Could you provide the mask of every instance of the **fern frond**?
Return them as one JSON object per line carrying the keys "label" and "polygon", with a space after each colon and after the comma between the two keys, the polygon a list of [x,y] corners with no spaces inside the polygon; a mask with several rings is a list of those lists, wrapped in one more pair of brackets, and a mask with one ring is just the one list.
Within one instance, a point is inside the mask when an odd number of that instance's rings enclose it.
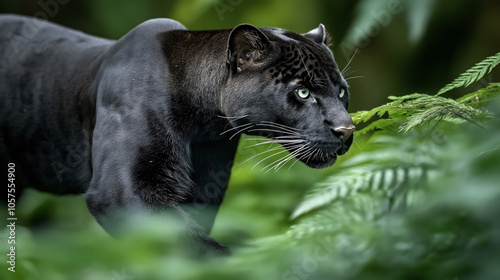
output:
{"label": "fern frond", "polygon": [[457,99],[456,101],[476,108],[481,108],[483,107],[492,100],[494,96],[500,95],[500,83],[490,83],[487,87],[480,89],[477,91],[468,94],[462,97]]}
{"label": "fern frond", "polygon": [[412,93],[414,94],[410,94],[401,96],[389,96],[388,98],[389,100],[400,101],[400,103],[404,101],[412,100],[417,99],[428,96],[427,94],[417,93]]}
{"label": "fern frond", "polygon": [[[412,113],[407,106],[401,106],[404,104],[413,100],[428,96],[428,95],[416,93],[398,97],[391,96],[388,98],[394,101],[388,103],[374,108],[368,111],[360,111],[351,115],[355,124],[364,123],[370,121],[373,117],[377,116],[381,118],[373,122],[364,128],[356,132],[356,135],[360,135],[377,130],[383,130],[392,126],[398,126],[403,121],[407,119],[408,115]],[[388,118],[383,118],[386,114]]]}
{"label": "fern frond", "polygon": [[[431,140],[423,141],[418,141],[407,136],[404,143],[400,138],[387,137],[387,141],[383,143],[373,143],[370,145],[378,145],[375,147],[387,147],[384,149],[380,149],[373,151],[366,151],[351,158],[342,163],[342,167],[348,169],[354,169],[366,166],[378,166],[378,169],[394,166],[404,166],[411,167],[418,166],[428,168],[435,168],[433,157],[440,152],[441,147],[436,142]],[[394,143],[398,140],[403,143]],[[384,137],[378,136],[377,139],[380,139]]]}
{"label": "fern frond", "polygon": [[393,128],[397,129],[400,125],[400,122],[392,119],[378,119],[367,126],[359,130],[356,130],[356,134],[354,135],[359,136],[378,130],[384,130],[388,129]]}
{"label": "fern frond", "polygon": [[417,108],[428,108],[417,113],[412,114],[408,119],[400,128],[400,132],[407,132],[418,126],[434,127],[438,123],[446,119],[454,120],[460,123],[467,121],[482,126],[478,123],[491,116],[491,114],[456,101],[452,99],[435,96],[429,96],[416,100],[406,106]]}
{"label": "fern frond", "polygon": [[357,124],[371,120],[375,116],[381,117],[386,114],[390,116],[398,116],[402,113],[400,109],[400,105],[404,102],[409,99],[415,98],[417,97],[413,94],[409,95],[398,98],[394,101],[374,108],[368,111],[360,111],[356,113],[351,114],[353,121]]}
{"label": "fern frond", "polygon": [[373,118],[374,116],[378,115],[379,117],[390,111],[396,104],[392,104],[395,102],[391,102],[374,108],[368,111],[359,111],[350,115],[352,117],[355,124],[360,124],[358,123],[366,122]]}
{"label": "fern frond", "polygon": [[500,62],[500,52],[489,57],[478,63],[473,67],[463,73],[457,78],[452,82],[448,84],[440,90],[436,95],[440,95],[451,90],[462,86],[466,87],[475,82],[479,80],[487,74],[491,72],[495,66],[497,66]]}
{"label": "fern frond", "polygon": [[[397,125],[403,121],[407,122],[399,131],[407,131],[416,125],[431,120],[430,124],[435,124],[433,117],[438,121],[448,117],[452,117],[470,121],[476,117],[481,117],[485,115],[473,109],[482,108],[494,95],[500,95],[500,83],[492,83],[487,87],[466,95],[456,100],[448,99],[438,96],[417,93],[401,96],[390,96],[389,99],[394,101],[374,108],[368,111],[360,111],[351,115],[355,124],[358,124],[370,121],[375,116],[382,117],[387,114],[387,118],[383,118],[376,120],[355,133],[361,135],[377,130],[383,130]],[[420,118],[425,116],[426,119]]]}
{"label": "fern frond", "polygon": [[382,168],[375,166],[364,166],[364,167],[351,170],[343,174],[339,174],[331,177],[307,195],[303,201],[295,210],[291,215],[291,219],[293,219],[334,202],[356,194],[362,192],[382,191],[389,196],[398,189],[410,187],[409,182],[420,182],[425,177],[426,171],[424,167],[394,167]]}
{"label": "fern frond", "polygon": [[388,118],[378,119],[358,132],[358,135],[373,131],[387,128],[404,122],[399,129],[400,132],[407,132],[418,126],[425,125],[432,127],[444,119],[452,120],[459,123],[466,121],[476,124],[481,121],[491,116],[491,114],[475,108],[464,103],[470,103],[472,99],[486,98],[500,93],[500,86],[494,83],[488,90],[482,90],[467,96],[459,102],[452,99],[439,96],[435,96],[423,94],[414,94],[398,97],[389,97],[394,101],[376,108],[363,114],[361,114],[359,120],[365,121],[375,115],[381,116],[387,112]]}
{"label": "fern frond", "polygon": [[296,224],[291,226],[287,234],[290,237],[295,240],[309,238],[314,235],[338,233],[346,227],[359,222],[376,220],[384,211],[384,194],[381,192],[374,192],[370,193],[362,193],[343,199],[341,203],[333,204],[323,210],[316,213],[301,220]]}

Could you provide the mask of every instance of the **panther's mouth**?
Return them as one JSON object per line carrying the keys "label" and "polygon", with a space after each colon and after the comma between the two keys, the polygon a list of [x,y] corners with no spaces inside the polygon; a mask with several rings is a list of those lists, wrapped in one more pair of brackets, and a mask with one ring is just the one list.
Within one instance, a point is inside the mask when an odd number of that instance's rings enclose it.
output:
{"label": "panther's mouth", "polygon": [[336,162],[338,156],[336,152],[331,153],[325,152],[324,153],[320,153],[317,155],[312,156],[309,158],[304,159],[306,160],[300,160],[308,166],[314,168],[319,169],[328,167],[332,165]]}
{"label": "panther's mouth", "polygon": [[[353,140],[352,136],[343,141],[341,136],[332,138],[324,137],[308,137],[301,131],[295,128],[276,122],[261,121],[261,123],[246,125],[245,124],[235,127],[244,127],[245,133],[250,135],[263,136],[271,140],[256,145],[268,144],[272,142],[279,144],[290,153],[274,163],[277,169],[282,166],[294,158],[299,161],[312,168],[320,169],[328,167],[332,165],[337,161],[337,157],[346,153],[349,149]],[[276,153],[281,155],[281,152]]]}
{"label": "panther's mouth", "polygon": [[319,145],[316,142],[316,145],[312,144],[307,145],[302,153],[298,153],[297,150],[287,149],[291,154],[295,154],[295,157],[309,167],[319,169],[328,167],[332,165],[336,162],[338,156],[344,153],[344,147],[338,148],[337,146],[336,148]]}
{"label": "panther's mouth", "polygon": [[[308,166],[312,168],[320,169],[328,167],[332,165],[337,161],[337,157],[346,153],[349,149],[353,140],[351,136],[349,139],[339,145],[338,143],[321,143],[323,142],[309,143],[306,149],[307,153],[299,153],[295,152],[297,155],[296,158]],[[293,154],[295,151],[289,151]]]}

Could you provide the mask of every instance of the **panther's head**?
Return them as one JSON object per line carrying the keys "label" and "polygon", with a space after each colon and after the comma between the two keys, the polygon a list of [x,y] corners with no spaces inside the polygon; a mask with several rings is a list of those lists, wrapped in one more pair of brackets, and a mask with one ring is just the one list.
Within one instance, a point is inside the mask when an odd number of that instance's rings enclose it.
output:
{"label": "panther's head", "polygon": [[295,157],[310,167],[321,168],[332,165],[339,155],[346,153],[352,143],[355,127],[351,118],[347,112],[349,97],[348,85],[340,72],[328,45],[329,37],[323,25],[305,34],[298,34],[275,28],[257,28],[245,23],[234,28],[229,35],[227,47],[229,74],[221,95],[221,105],[234,130],[248,134],[266,136],[281,144]]}

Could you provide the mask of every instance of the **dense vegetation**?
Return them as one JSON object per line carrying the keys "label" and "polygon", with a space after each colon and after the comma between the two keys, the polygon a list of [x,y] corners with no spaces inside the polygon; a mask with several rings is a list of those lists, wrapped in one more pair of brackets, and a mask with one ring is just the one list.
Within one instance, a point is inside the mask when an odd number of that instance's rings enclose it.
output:
{"label": "dense vegetation", "polygon": [[[269,189],[245,195],[245,201],[234,194],[222,209],[213,235],[234,247],[234,255],[228,258],[201,260],[190,258],[177,237],[180,232],[157,220],[138,216],[122,240],[115,240],[106,235],[87,214],[82,199],[77,197],[58,198],[33,192],[24,197],[20,219],[31,228],[17,227],[17,260],[16,273],[9,273],[5,262],[1,264],[2,279],[496,279],[500,274],[500,237],[500,203],[499,171],[500,153],[500,83],[494,83],[455,100],[441,96],[447,91],[473,83],[491,71],[500,61],[499,53],[479,63],[434,95],[414,94],[391,98],[391,102],[368,111],[358,112],[352,115],[357,124],[370,123],[356,133],[357,145],[348,159],[338,164],[321,183],[315,184],[293,211],[289,207],[294,198],[286,193],[290,186],[312,183],[304,178],[278,176],[269,172],[255,179],[251,176],[253,167],[264,167],[275,160],[256,157],[253,163],[236,164],[237,179],[232,181],[231,185],[255,184]],[[303,166],[290,168],[302,177],[309,173]],[[291,213],[290,222],[284,222],[283,216]],[[323,173],[316,173],[316,178],[325,177]],[[277,213],[273,216],[268,214],[271,209]],[[227,213],[226,208],[238,213]]]}
{"label": "dense vegetation", "polygon": [[[268,167],[286,153],[277,145],[254,145],[261,141],[246,136],[241,141],[229,188],[211,235],[222,243],[233,247],[233,257],[202,260],[191,258],[179,240],[180,229],[153,218],[135,217],[126,235],[117,241],[106,234],[89,214],[81,196],[59,197],[28,190],[18,203],[16,235],[16,273],[7,272],[8,263],[0,261],[0,279],[333,279],[434,279],[439,280],[500,279],[500,139],[500,84],[498,80],[500,53],[484,58],[498,51],[498,41],[495,36],[498,1],[378,0],[311,1],[291,0],[185,0],[173,1],[145,0],[139,5],[134,0],[76,1],[45,2],[62,3],[49,19],[100,36],[118,38],[140,22],[153,17],[173,17],[192,29],[230,28],[241,22],[249,22],[258,26],[277,26],[304,33],[322,21],[333,35],[336,60],[345,69],[352,91],[351,112],[358,129],[351,151],[332,168],[314,170],[292,160],[277,171]],[[0,10],[31,15],[41,11],[39,1],[20,0],[0,2]],[[8,230],[0,227],[0,254],[6,257]],[[393,2],[401,3],[393,13],[388,4]],[[352,62],[352,47],[359,48]],[[5,221],[3,210],[0,217]]]}

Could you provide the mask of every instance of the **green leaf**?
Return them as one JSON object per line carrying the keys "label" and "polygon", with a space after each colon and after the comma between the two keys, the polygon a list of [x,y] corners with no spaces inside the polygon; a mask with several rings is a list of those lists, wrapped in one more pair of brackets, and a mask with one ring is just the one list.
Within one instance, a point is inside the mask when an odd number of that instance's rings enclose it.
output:
{"label": "green leaf", "polygon": [[384,168],[375,165],[371,166],[362,166],[331,177],[325,182],[312,191],[294,211],[291,216],[291,220],[317,209],[361,192],[384,191],[388,196],[392,195],[401,188],[407,188],[416,183],[426,176],[426,170],[422,167],[403,167],[401,166]]}
{"label": "green leaf", "polygon": [[491,101],[495,95],[500,95],[500,83],[491,83],[486,87],[474,92],[468,94],[456,100],[461,103],[466,104],[475,108],[481,108]]}
{"label": "green leaf", "polygon": [[355,136],[359,136],[378,130],[386,130],[393,129],[399,127],[400,123],[400,122],[393,119],[380,119],[371,123],[367,126],[359,130],[355,131]]}
{"label": "green leaf", "polygon": [[464,73],[463,73],[457,78],[452,82],[448,84],[439,91],[436,95],[440,95],[451,90],[462,86],[466,87],[475,82],[478,81],[487,74],[491,72],[495,66],[497,66],[500,62],[500,52],[489,57],[478,63],[473,67],[468,70]]}
{"label": "green leaf", "polygon": [[407,132],[419,126],[425,127],[427,128],[436,126],[441,121],[446,119],[450,120],[453,119],[459,123],[466,121],[482,126],[479,123],[492,115],[488,113],[468,105],[461,103],[449,98],[445,98],[438,96],[427,96],[411,103],[406,106],[414,106],[422,109],[408,117],[408,120],[400,128],[400,132]]}

